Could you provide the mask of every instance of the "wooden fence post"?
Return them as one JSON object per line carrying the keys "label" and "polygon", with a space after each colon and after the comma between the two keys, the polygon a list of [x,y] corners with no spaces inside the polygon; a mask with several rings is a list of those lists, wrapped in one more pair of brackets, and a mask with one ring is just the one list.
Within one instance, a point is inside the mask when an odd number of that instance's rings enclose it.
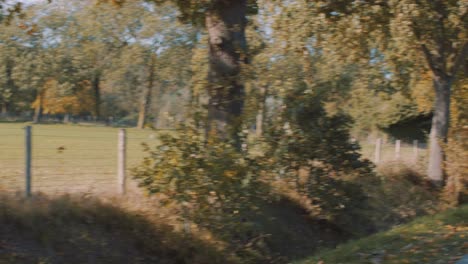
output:
{"label": "wooden fence post", "polygon": [[379,137],[376,141],[375,151],[374,162],[376,164],[380,163],[381,159],[382,143],[382,139],[380,138]]}
{"label": "wooden fence post", "polygon": [[395,145],[395,159],[398,160],[401,158],[401,140],[396,140]]}
{"label": "wooden fence post", "polygon": [[119,129],[118,140],[118,190],[121,195],[124,195],[126,191],[126,131],[125,129]]}
{"label": "wooden fence post", "polygon": [[413,143],[413,153],[414,163],[417,163],[419,154],[419,147],[418,140],[414,140]]}
{"label": "wooden fence post", "polygon": [[32,127],[30,126],[26,126],[25,129],[25,193],[26,197],[31,197],[31,187],[32,173],[31,169],[32,159]]}

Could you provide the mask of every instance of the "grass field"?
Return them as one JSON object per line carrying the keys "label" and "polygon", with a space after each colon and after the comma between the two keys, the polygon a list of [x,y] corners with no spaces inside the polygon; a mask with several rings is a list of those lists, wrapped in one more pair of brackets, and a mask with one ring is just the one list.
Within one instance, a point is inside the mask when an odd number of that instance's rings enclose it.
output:
{"label": "grass field", "polygon": [[[118,128],[89,125],[33,124],[33,191],[49,193],[78,192],[115,192],[117,188],[117,150]],[[31,124],[25,123],[0,123],[0,189],[15,191],[22,191],[24,187],[24,127]],[[127,133],[127,168],[130,169],[141,161],[145,154],[141,145],[143,142],[153,146],[157,144],[157,131],[128,128]],[[411,164],[415,162],[412,146],[402,144],[400,161]],[[384,144],[382,148],[382,163],[395,161],[394,144]],[[363,157],[373,160],[375,146],[366,142],[361,142]],[[426,149],[419,149],[419,164],[425,164]]]}
{"label": "grass field", "polygon": [[454,263],[468,253],[468,205],[455,209],[433,216],[428,216],[420,218],[408,224],[400,226],[386,232],[376,234],[365,238],[340,245],[334,250],[323,251],[312,258],[296,263],[299,264],[313,264],[317,263],[330,264],[363,264],[370,263],[393,264],[402,264],[406,263],[411,264],[421,263],[446,264]]}
{"label": "grass field", "polygon": [[[33,125],[33,160],[32,164],[33,178],[33,190],[47,193],[58,192],[112,192],[117,190],[117,154],[118,128],[77,125],[47,125]],[[0,123],[0,189],[16,191],[22,191],[24,187],[24,127],[30,124],[20,123]],[[157,132],[149,130],[140,130],[127,128],[127,168],[129,169],[141,162],[144,155],[141,144],[143,142],[153,146],[157,144]]]}

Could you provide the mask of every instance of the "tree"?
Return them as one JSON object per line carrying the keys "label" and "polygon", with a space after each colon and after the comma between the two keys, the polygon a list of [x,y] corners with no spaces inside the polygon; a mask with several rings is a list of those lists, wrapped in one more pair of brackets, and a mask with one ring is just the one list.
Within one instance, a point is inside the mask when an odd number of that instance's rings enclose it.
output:
{"label": "tree", "polygon": [[382,52],[388,64],[394,66],[393,73],[393,78],[398,78],[402,71],[401,65],[405,64],[411,66],[415,72],[419,68],[428,69],[431,73],[435,96],[430,142],[430,153],[428,175],[433,182],[440,184],[443,180],[443,153],[440,142],[446,140],[449,126],[450,97],[453,83],[460,68],[466,61],[468,46],[466,31],[468,24],[467,8],[466,1],[441,1],[423,0],[387,1],[368,0],[364,1],[336,1],[320,4],[312,2],[293,1],[287,4],[286,16],[290,15],[314,18],[304,24],[312,29],[310,37],[314,39],[316,44],[314,47],[328,54],[337,54],[353,60],[368,60],[374,49]]}
{"label": "tree", "polygon": [[181,12],[181,19],[196,25],[205,27],[208,33],[209,60],[208,87],[209,98],[208,107],[208,123],[206,128],[207,134],[213,134],[233,140],[234,144],[239,145],[238,133],[240,129],[240,118],[243,111],[244,101],[244,85],[240,77],[242,65],[248,62],[247,45],[245,30],[247,25],[247,15],[256,11],[256,5],[255,1],[239,0],[192,1],[188,4],[187,1],[174,0]]}
{"label": "tree", "polygon": [[[130,37],[131,41],[121,49],[118,55],[113,61],[113,65],[109,70],[111,86],[118,88],[120,95],[136,102],[138,114],[137,128],[143,128],[147,124],[151,115],[157,117],[161,108],[159,103],[164,96],[163,91],[169,84],[180,88],[185,79],[182,74],[188,70],[184,62],[184,58],[188,58],[186,52],[191,46],[195,38],[195,31],[189,26],[177,22],[177,11],[174,6],[166,5],[151,8],[141,2],[123,2],[117,12],[122,16],[117,23],[121,23],[121,35]],[[129,92],[138,96],[132,96]]]}
{"label": "tree", "polygon": [[[208,120],[206,128],[206,134],[215,134],[222,137],[232,139],[235,144],[239,145],[238,133],[241,126],[240,118],[243,111],[244,101],[244,86],[240,77],[242,65],[248,61],[245,29],[247,25],[247,15],[256,11],[256,1],[238,0],[193,1],[189,2],[181,0],[151,0],[156,3],[173,2],[178,6],[181,13],[181,20],[201,27],[205,27],[208,33],[209,59],[210,70],[208,75],[209,83],[207,88],[210,98],[208,104]],[[99,0],[103,2],[109,2],[115,5],[122,6],[125,1],[107,0]]]}
{"label": "tree", "polygon": [[13,18],[15,14],[21,14],[22,8],[22,4],[21,2],[13,3],[7,3],[7,0],[0,0],[0,23],[4,23],[4,22],[8,24]]}
{"label": "tree", "polygon": [[0,114],[5,115],[14,108],[13,105],[16,98],[18,94],[18,90],[13,79],[13,70],[17,61],[16,57],[20,51],[20,48],[18,44],[14,39],[15,27],[11,26],[2,26],[2,30],[0,33],[0,90]]}

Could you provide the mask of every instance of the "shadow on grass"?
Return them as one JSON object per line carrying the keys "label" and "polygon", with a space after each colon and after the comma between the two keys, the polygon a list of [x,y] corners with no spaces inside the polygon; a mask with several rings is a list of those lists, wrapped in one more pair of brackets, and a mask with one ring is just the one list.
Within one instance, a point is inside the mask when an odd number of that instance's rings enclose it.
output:
{"label": "shadow on grass", "polygon": [[56,198],[49,198],[45,196],[38,196],[29,200],[17,197],[0,196],[0,263],[168,263],[236,263],[235,259],[224,252],[207,243],[185,235],[174,232],[172,228],[162,220],[158,221],[150,221],[145,216],[125,211],[117,206],[106,204],[95,199],[78,197],[64,196]]}

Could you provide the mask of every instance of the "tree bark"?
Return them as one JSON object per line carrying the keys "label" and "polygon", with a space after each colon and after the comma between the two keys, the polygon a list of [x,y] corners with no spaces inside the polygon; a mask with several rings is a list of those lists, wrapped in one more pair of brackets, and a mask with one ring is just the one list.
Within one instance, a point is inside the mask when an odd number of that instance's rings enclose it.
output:
{"label": "tree bark", "polygon": [[95,108],[94,112],[96,119],[99,119],[101,113],[100,112],[101,99],[100,82],[100,76],[99,74],[95,74],[92,81],[92,87],[94,94],[95,104]]}
{"label": "tree bark", "polygon": [[151,59],[148,76],[148,83],[143,92],[140,105],[140,109],[139,114],[137,128],[142,129],[144,128],[145,123],[148,111],[151,103],[151,99],[152,91],[154,83],[155,58],[154,54],[151,54]]}
{"label": "tree bark", "polygon": [[450,102],[452,79],[450,76],[435,76],[433,82],[434,82],[435,94],[434,113],[430,135],[430,142],[428,172],[429,179],[438,185],[442,185],[444,180],[443,166],[444,158],[444,153],[441,144],[447,140],[450,116]]}
{"label": "tree bark", "polygon": [[208,121],[206,130],[208,136],[213,134],[229,140],[230,138],[238,148],[240,147],[239,136],[238,136],[241,126],[241,116],[244,104],[244,86],[240,78],[241,64],[247,62],[246,57],[247,44],[245,34],[247,6],[247,0],[233,0],[227,1],[217,0],[206,14],[206,26],[209,37],[209,55],[210,53],[209,86]]}

